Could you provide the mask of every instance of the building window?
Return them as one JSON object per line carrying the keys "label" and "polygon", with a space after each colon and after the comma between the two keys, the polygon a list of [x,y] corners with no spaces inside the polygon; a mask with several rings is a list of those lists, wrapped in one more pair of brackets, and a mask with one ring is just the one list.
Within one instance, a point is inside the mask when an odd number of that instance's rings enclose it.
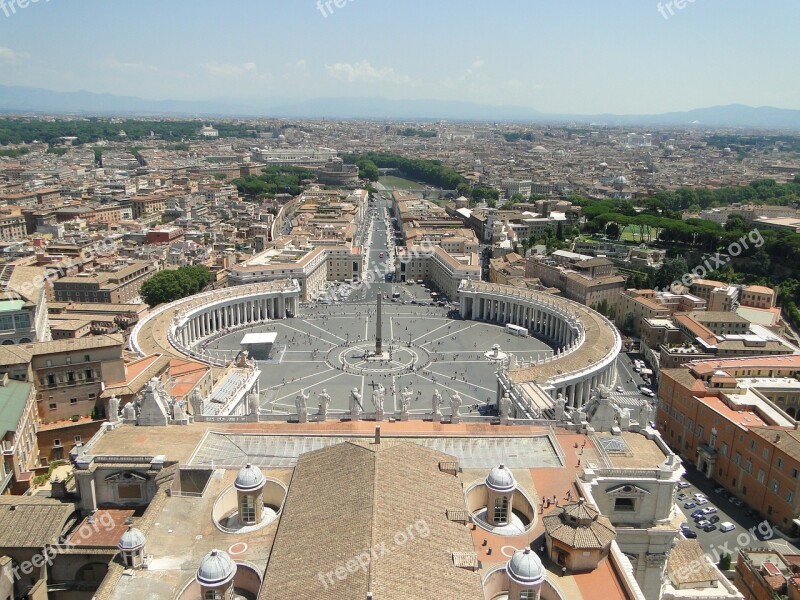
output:
{"label": "building window", "polygon": [[788,503],[792,503],[794,498],[794,491],[792,490],[788,490],[786,496],[786,500]]}
{"label": "building window", "polygon": [[793,468],[791,473],[792,477],[792,478],[797,479],[800,473],[797,468]]}
{"label": "building window", "polygon": [[494,521],[497,523],[506,523],[508,515],[508,498],[505,496],[496,498],[494,508]]}
{"label": "building window", "polygon": [[749,459],[748,459],[745,465],[745,471],[748,473],[752,474],[753,464],[752,466],[752,461]]}
{"label": "building window", "polygon": [[52,360],[50,359],[46,359],[45,363],[46,365],[46,367],[52,367]]}
{"label": "building window", "polygon": [[52,410],[56,410],[57,408],[57,404],[55,403],[50,403],[49,405],[49,409]]}
{"label": "building window", "polygon": [[627,512],[635,512],[635,498],[615,498],[614,507],[614,511]]}
{"label": "building window", "polygon": [[755,440],[751,440],[749,447],[751,448],[749,449],[754,451],[756,448],[756,444]]}
{"label": "building window", "polygon": [[757,476],[757,479],[759,483],[764,483],[765,479],[765,474],[763,470],[759,469]]}
{"label": "building window", "polygon": [[769,457],[769,448],[767,447],[765,447],[762,452],[762,456],[764,459],[768,459]]}
{"label": "building window", "polygon": [[255,521],[256,515],[254,498],[250,495],[243,495],[240,508],[241,516],[241,522],[246,523],[251,523]]}
{"label": "building window", "polygon": [[523,590],[520,595],[520,600],[535,600],[536,598],[536,591],[534,590]]}
{"label": "building window", "polygon": [[77,398],[70,398],[70,404],[73,405],[77,404],[78,400]]}
{"label": "building window", "polygon": [[224,600],[222,592],[215,590],[207,590],[204,596],[204,600]]}
{"label": "building window", "polygon": [[81,437],[80,435],[76,435],[75,437],[74,435],[74,442],[79,443],[81,442]]}
{"label": "building window", "polygon": [[777,458],[776,462],[776,466],[779,470],[780,469],[782,468],[783,462],[781,458]]}
{"label": "building window", "polygon": [[727,456],[728,454],[728,447],[727,443],[723,442],[721,447],[720,450],[720,451],[723,456]]}
{"label": "building window", "polygon": [[60,439],[54,439],[53,442],[53,446],[55,447],[59,447],[61,446],[61,442]]}
{"label": "building window", "polygon": [[741,461],[741,454],[737,452],[735,452],[734,457],[734,461],[733,459],[734,464],[739,465],[740,465]]}
{"label": "building window", "polygon": [[779,489],[779,484],[777,480],[773,479],[772,483],[771,484],[771,489],[774,493],[778,493]]}

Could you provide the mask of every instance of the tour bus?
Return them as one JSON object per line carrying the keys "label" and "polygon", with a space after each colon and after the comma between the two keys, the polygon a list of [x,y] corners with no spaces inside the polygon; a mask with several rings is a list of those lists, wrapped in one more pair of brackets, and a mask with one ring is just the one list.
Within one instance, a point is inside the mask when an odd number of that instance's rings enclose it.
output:
{"label": "tour bus", "polygon": [[528,337],[530,332],[526,328],[512,324],[506,324],[506,331],[511,334],[521,337]]}

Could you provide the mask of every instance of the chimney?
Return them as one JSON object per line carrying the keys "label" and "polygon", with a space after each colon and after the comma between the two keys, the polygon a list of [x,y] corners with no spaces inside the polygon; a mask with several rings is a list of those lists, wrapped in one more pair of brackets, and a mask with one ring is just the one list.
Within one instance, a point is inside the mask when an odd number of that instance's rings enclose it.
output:
{"label": "chimney", "polygon": [[381,443],[381,427],[382,426],[378,425],[375,428],[375,435],[374,442],[377,446]]}

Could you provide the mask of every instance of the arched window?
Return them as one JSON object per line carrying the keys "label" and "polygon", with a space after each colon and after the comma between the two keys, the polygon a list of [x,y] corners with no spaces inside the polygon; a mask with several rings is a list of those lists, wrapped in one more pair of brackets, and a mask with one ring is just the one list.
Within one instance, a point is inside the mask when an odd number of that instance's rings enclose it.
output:
{"label": "arched window", "polygon": [[520,600],[536,600],[536,594],[535,590],[523,590],[520,594]]}

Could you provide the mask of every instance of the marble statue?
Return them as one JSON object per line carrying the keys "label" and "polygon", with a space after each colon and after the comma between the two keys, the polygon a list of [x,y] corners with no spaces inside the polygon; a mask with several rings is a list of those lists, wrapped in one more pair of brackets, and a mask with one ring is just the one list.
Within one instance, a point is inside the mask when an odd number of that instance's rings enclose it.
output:
{"label": "marble statue", "polygon": [[383,385],[379,383],[378,387],[373,390],[372,400],[376,413],[382,413],[385,396],[385,389]]}
{"label": "marble statue", "polygon": [[459,410],[463,403],[463,401],[459,393],[457,392],[452,394],[450,403],[451,409],[451,415],[459,415]]}
{"label": "marble statue", "polygon": [[401,409],[401,415],[408,415],[410,407],[410,403],[413,393],[408,387],[404,387],[400,395],[401,397],[400,401]]}
{"label": "marble statue", "polygon": [[109,400],[109,421],[112,423],[116,423],[120,421],[119,414],[119,408],[120,400],[116,395],[112,395],[112,396]]}
{"label": "marble statue", "polygon": [[136,421],[136,408],[132,402],[128,402],[123,409],[123,419],[126,421]]}
{"label": "marble statue", "polygon": [[442,396],[438,389],[435,389],[432,398],[432,415],[441,415]]}
{"label": "marble statue", "polygon": [[304,389],[301,389],[295,398],[296,408],[298,414],[302,414],[307,413],[307,401],[310,396]]}
{"label": "marble statue", "polygon": [[508,394],[504,394],[501,398],[499,402],[499,413],[501,418],[508,419],[510,415],[511,401]]}
{"label": "marble statue", "polygon": [[323,389],[321,394],[318,395],[319,400],[319,404],[318,413],[323,419],[327,417],[328,409],[329,404],[331,399],[330,395],[327,393],[326,389]]}
{"label": "marble statue", "polygon": [[363,411],[362,396],[357,388],[353,388],[351,392],[350,403],[350,407],[351,415],[357,416],[361,412]]}

